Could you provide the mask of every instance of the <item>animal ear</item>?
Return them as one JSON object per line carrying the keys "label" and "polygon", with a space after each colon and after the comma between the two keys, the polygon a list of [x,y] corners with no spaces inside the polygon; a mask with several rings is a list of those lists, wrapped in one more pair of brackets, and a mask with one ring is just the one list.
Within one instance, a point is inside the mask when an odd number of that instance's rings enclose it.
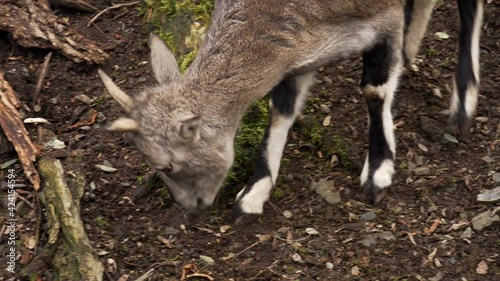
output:
{"label": "animal ear", "polygon": [[123,107],[126,112],[131,112],[134,106],[134,104],[133,99],[124,92],[113,82],[111,78],[104,73],[105,72],[100,69],[98,69],[98,73],[101,79],[105,85],[108,91],[117,102]]}
{"label": "animal ear", "polygon": [[139,124],[134,120],[129,118],[122,117],[117,119],[106,129],[111,131],[126,132],[131,132],[133,133],[138,132],[139,128]]}
{"label": "animal ear", "polygon": [[189,118],[182,121],[181,122],[180,133],[181,137],[187,140],[191,140],[199,138],[199,134],[201,126],[201,117],[197,116],[193,116],[195,117],[189,117]]}
{"label": "animal ear", "polygon": [[152,67],[153,72],[158,83],[163,84],[167,84],[179,78],[180,74],[176,60],[172,53],[161,38],[154,34],[150,35],[148,46],[149,45],[151,52],[150,62]]}

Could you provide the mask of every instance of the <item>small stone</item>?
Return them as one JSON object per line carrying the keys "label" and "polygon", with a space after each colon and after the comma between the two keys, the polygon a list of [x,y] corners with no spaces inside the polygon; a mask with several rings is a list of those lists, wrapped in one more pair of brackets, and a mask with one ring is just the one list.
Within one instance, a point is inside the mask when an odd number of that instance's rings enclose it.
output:
{"label": "small stone", "polygon": [[333,181],[329,181],[324,179],[320,179],[320,180],[311,184],[311,189],[314,190],[330,204],[332,205],[337,204],[341,201],[340,193],[333,185]]}
{"label": "small stone", "polygon": [[440,139],[445,130],[445,126],[444,126],[439,122],[434,119],[424,116],[420,116],[419,121],[421,129],[424,131],[429,138],[436,141]]}
{"label": "small stone", "polygon": [[327,76],[325,76],[324,75],[323,80],[326,84],[331,85],[333,82],[331,78]]}
{"label": "small stone", "polygon": [[334,267],[333,263],[329,262],[326,262],[325,267],[326,265],[326,268],[331,270],[331,269],[335,268]]}
{"label": "small stone", "polygon": [[316,235],[320,233],[316,230],[317,229],[312,228],[307,228],[306,227],[305,232],[310,235]]}
{"label": "small stone", "polygon": [[477,201],[481,202],[494,203],[500,201],[500,187],[498,187],[496,188],[491,190],[487,190],[483,192],[477,196]]}
{"label": "small stone", "polygon": [[304,262],[301,256],[297,253],[296,253],[292,255],[292,260],[299,263],[304,263]]}
{"label": "small stone", "polygon": [[320,104],[320,112],[323,113],[327,113],[325,114],[331,113],[331,110],[329,106],[328,108],[328,106],[324,104]]}
{"label": "small stone", "polygon": [[353,276],[358,276],[360,274],[360,270],[358,266],[354,266],[353,268],[352,266],[351,273]]}
{"label": "small stone", "polygon": [[480,262],[477,266],[476,270],[477,274],[484,275],[488,273],[488,265],[484,260]]}
{"label": "small stone", "polygon": [[179,233],[179,230],[173,227],[166,227],[163,233],[167,235],[174,235]]}
{"label": "small stone", "polygon": [[382,232],[381,232],[378,236],[383,239],[388,241],[395,240],[396,240],[396,236],[390,231],[384,231]]}
{"label": "small stone", "polygon": [[488,156],[483,156],[485,157],[481,158],[482,160],[489,164],[495,162],[495,161],[492,157]]}
{"label": "small stone", "polygon": [[473,232],[471,227],[467,227],[464,232],[459,236],[462,238],[468,239],[472,238]]}
{"label": "small stone", "polygon": [[425,152],[428,152],[428,148],[424,145],[420,143],[418,145],[419,149],[420,149]]}
{"label": "small stone", "polygon": [[287,210],[286,209],[283,213],[284,217],[288,219],[289,219],[293,216],[292,212],[291,212]]}
{"label": "small stone", "polygon": [[377,235],[373,234],[368,234],[365,238],[358,242],[361,244],[367,247],[371,247],[376,245],[378,241],[378,239]]}
{"label": "small stone", "polygon": [[216,264],[215,263],[214,259],[208,256],[200,255],[199,260],[200,258],[200,262],[204,264],[205,265],[211,266]]}
{"label": "small stone", "polygon": [[333,117],[329,116],[326,116],[322,123],[324,127],[327,127],[331,125],[331,118]]}
{"label": "small stone", "polygon": [[373,212],[368,212],[366,213],[362,215],[361,214],[360,220],[364,221],[375,220],[373,219],[377,218],[377,214]]}
{"label": "small stone", "polygon": [[489,121],[489,118],[487,117],[479,116],[475,118],[476,121],[480,123],[485,123]]}
{"label": "small stone", "polygon": [[489,211],[484,212],[476,216],[472,219],[472,223],[473,229],[477,231],[481,231],[485,228],[496,222],[500,221],[500,217],[497,215],[493,215],[493,213],[490,209]]}
{"label": "small stone", "polygon": [[80,94],[80,95],[75,96],[75,99],[80,101],[86,104],[90,104],[92,101],[88,96],[84,94]]}
{"label": "small stone", "polygon": [[496,172],[498,173],[493,174],[492,176],[492,180],[497,183],[500,183],[500,173]]}
{"label": "small stone", "polygon": [[430,173],[431,172],[429,167],[419,167],[415,169],[414,172],[416,175],[421,176],[429,175]]}

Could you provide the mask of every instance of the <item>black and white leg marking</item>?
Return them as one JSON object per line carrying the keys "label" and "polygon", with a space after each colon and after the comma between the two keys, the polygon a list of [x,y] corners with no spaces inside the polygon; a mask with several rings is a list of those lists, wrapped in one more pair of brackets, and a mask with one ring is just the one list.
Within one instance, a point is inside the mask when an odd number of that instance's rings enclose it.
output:
{"label": "black and white leg marking", "polygon": [[419,49],[421,41],[424,35],[434,6],[434,0],[406,0],[405,7],[405,17],[404,40],[404,49],[403,47],[405,63],[407,67],[411,66],[413,64]]}
{"label": "black and white leg marking", "polygon": [[467,133],[469,126],[469,120],[475,114],[476,108],[480,81],[479,72],[479,43],[483,14],[483,0],[477,0],[465,1],[457,0],[459,10],[461,27],[459,39],[459,52],[458,69],[453,84],[453,91],[451,101],[451,115],[450,122],[452,127],[456,133],[463,135]]}
{"label": "black and white leg marking", "polygon": [[283,151],[288,135],[289,130],[293,124],[297,115],[301,110],[307,96],[308,91],[314,80],[314,73],[307,74],[288,78],[284,80],[273,89],[270,101],[270,122],[261,145],[254,173],[244,189],[239,192],[236,199],[235,210],[237,215],[246,214],[262,214],[264,204],[268,199],[277,178]]}
{"label": "black and white leg marking", "polygon": [[395,143],[391,107],[394,94],[396,90],[401,69],[401,59],[400,48],[401,40],[391,39],[386,39],[379,43],[363,55],[363,61],[364,65],[361,84],[361,88],[365,97],[367,104],[369,116],[369,151],[361,175],[361,185],[364,191],[369,194],[373,202],[378,202],[384,195],[384,188],[388,187],[392,182],[394,171]]}

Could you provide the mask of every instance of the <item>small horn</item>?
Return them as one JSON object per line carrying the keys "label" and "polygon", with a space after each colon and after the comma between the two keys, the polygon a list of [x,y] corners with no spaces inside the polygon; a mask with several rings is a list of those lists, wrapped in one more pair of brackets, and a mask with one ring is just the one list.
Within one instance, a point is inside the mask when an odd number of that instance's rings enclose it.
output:
{"label": "small horn", "polygon": [[123,117],[121,117],[112,122],[112,124],[106,129],[111,131],[126,132],[137,132],[139,129],[139,124],[134,120],[129,118]]}
{"label": "small horn", "polygon": [[132,98],[124,92],[113,82],[111,78],[100,69],[98,69],[98,73],[101,79],[105,85],[108,91],[113,97],[125,110],[128,114],[133,109],[134,103]]}

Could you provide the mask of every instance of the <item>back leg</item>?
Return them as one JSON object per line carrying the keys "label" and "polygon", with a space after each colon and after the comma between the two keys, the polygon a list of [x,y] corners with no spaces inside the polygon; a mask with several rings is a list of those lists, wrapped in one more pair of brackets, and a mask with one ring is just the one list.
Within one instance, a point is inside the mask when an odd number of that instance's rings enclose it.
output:
{"label": "back leg", "polygon": [[401,71],[401,37],[395,36],[386,39],[377,44],[370,50],[364,54],[363,59],[364,66],[361,83],[361,88],[366,100],[369,114],[369,151],[363,169],[361,176],[361,185],[365,193],[369,195],[371,199],[374,203],[379,201],[383,197],[385,193],[384,189],[392,183],[392,179],[394,172],[395,142],[391,109],[393,97],[397,87],[398,81]]}
{"label": "back leg", "polygon": [[415,58],[418,53],[421,41],[425,33],[434,5],[434,0],[406,0],[405,5],[405,18],[404,41],[404,45],[403,49],[405,62],[405,66],[409,68],[414,62]]}
{"label": "back leg", "polygon": [[453,84],[453,91],[451,101],[451,116],[450,121],[453,131],[460,135],[465,135],[468,131],[470,118],[475,114],[480,83],[479,70],[479,43],[483,14],[483,0],[465,1],[457,0],[458,5],[461,25],[459,40],[459,52],[458,69]]}

